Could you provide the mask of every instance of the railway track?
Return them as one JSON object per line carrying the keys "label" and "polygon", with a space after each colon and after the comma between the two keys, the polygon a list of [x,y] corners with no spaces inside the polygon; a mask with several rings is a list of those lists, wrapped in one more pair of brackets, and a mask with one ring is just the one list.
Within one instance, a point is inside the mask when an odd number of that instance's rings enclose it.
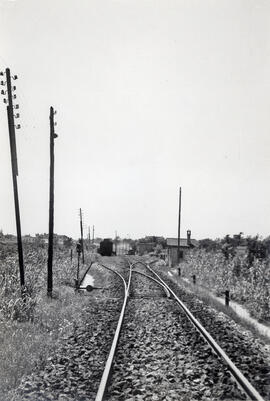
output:
{"label": "railway track", "polygon": [[178,297],[174,291],[146,262],[135,259],[128,261],[128,278],[114,271],[122,281],[125,289],[125,295],[121,312],[110,353],[108,357],[95,401],[107,399],[112,400],[190,400],[194,399],[211,400],[227,399],[232,400],[249,399],[263,401],[262,397],[235,365],[224,351]]}
{"label": "railway track", "polygon": [[[256,394],[248,395],[239,385],[228,367],[204,339],[181,307],[175,301],[173,292],[184,302],[204,327],[211,333],[226,352],[266,400],[270,399],[270,388],[266,383],[270,374],[267,359],[263,354],[263,348],[255,345],[254,338],[249,339],[241,330],[235,331],[231,330],[231,320],[225,324],[218,314],[208,313],[206,305],[201,303],[170,280],[161,267],[150,265],[141,259],[132,258],[128,262],[116,257],[101,259],[91,267],[91,274],[95,281],[95,287],[100,289],[90,292],[77,292],[78,296],[90,302],[85,304],[80,318],[75,320],[73,329],[65,334],[55,352],[41,369],[37,369],[30,375],[26,375],[15,392],[2,401],[84,401],[101,400],[122,401],[150,400],[157,401],[226,400],[263,399]],[[267,372],[264,378],[259,367]],[[241,349],[243,356],[239,357]]]}

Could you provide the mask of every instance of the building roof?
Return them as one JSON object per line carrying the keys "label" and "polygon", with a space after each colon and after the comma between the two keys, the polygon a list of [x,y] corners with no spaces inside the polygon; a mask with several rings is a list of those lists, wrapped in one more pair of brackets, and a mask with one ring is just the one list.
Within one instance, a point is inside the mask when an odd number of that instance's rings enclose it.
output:
{"label": "building roof", "polygon": [[[178,238],[167,238],[166,241],[168,247],[178,247]],[[187,238],[182,239],[181,237],[180,242],[180,247],[186,248],[190,248],[189,247],[187,243]],[[199,245],[198,241],[194,239],[190,239],[192,247],[198,247]]]}

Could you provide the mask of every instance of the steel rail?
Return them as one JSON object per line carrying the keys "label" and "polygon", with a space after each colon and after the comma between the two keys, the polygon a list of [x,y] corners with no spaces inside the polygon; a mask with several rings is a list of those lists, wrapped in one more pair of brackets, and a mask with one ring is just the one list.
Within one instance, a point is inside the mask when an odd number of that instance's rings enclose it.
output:
{"label": "steel rail", "polygon": [[265,401],[262,397],[258,392],[248,380],[236,366],[229,357],[206,330],[189,310],[186,306],[178,297],[174,292],[148,264],[141,262],[144,265],[166,286],[168,290],[186,314],[189,319],[194,326],[200,333],[211,347],[215,351],[217,355],[221,357],[229,369],[231,373],[237,382],[245,393],[251,400],[258,401]]}
{"label": "steel rail", "polygon": [[104,398],[109,379],[112,367],[113,361],[117,346],[118,342],[123,321],[126,306],[129,293],[129,289],[131,281],[132,268],[132,264],[129,264],[129,278],[127,283],[122,275],[111,268],[102,264],[98,263],[101,266],[111,271],[119,276],[123,282],[125,290],[125,296],[117,326],[111,347],[106,363],[101,380],[99,386],[95,401],[102,401]]}
{"label": "steel rail", "polygon": [[119,276],[118,277],[122,280],[124,285],[125,291],[125,293],[127,289],[127,285],[125,280],[123,276],[119,273],[110,267],[102,264],[98,262],[97,263],[98,265],[105,268],[105,269],[109,270],[115,274]]}
{"label": "steel rail", "polygon": [[158,285],[162,287],[165,292],[167,297],[169,298],[170,297],[170,293],[166,287],[159,281],[153,277],[150,276],[142,272],[136,270],[132,270],[133,273],[136,273],[148,278],[148,279],[152,280],[158,284]]}
{"label": "steel rail", "polygon": [[141,261],[137,260],[135,260],[132,264],[132,266],[136,266],[134,265],[142,263]]}

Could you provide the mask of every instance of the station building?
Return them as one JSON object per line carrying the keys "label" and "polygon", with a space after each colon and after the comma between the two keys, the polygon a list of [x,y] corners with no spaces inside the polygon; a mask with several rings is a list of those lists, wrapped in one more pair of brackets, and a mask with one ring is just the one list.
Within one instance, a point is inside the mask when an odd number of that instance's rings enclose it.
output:
{"label": "station building", "polygon": [[[178,261],[178,238],[167,238],[166,240],[167,252],[168,263],[170,267],[172,267],[176,265]],[[192,249],[200,247],[199,246],[199,244],[197,240],[191,238],[191,232],[189,229],[187,232],[187,237],[185,238],[181,238],[180,241],[180,260],[184,259],[186,254]]]}

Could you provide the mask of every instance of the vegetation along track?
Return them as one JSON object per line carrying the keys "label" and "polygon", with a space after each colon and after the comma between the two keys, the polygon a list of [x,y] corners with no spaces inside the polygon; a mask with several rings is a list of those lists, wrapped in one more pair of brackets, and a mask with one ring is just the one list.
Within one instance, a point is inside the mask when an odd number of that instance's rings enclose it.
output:
{"label": "vegetation along track", "polygon": [[[124,295],[124,287],[118,276],[110,270],[95,262],[91,267],[90,272],[95,280],[95,285],[105,289],[81,293],[77,293],[77,297],[86,297],[89,301],[83,309],[80,316],[74,316],[74,327],[68,334],[64,334],[56,347],[55,352],[49,359],[44,366],[38,366],[31,375],[24,376],[18,388],[3,398],[0,393],[0,401],[87,401],[95,399],[105,363],[108,355],[120,314]],[[114,258],[102,258],[102,262],[109,266],[115,264]],[[117,257],[118,270],[125,270]]]}
{"label": "vegetation along track", "polygon": [[[163,286],[143,275],[151,276],[158,280],[152,271],[135,258],[126,263],[118,257],[104,258],[91,266],[91,273],[95,279],[95,285],[105,289],[77,295],[89,297],[89,304],[82,312],[82,319],[77,323],[72,333],[67,336],[45,366],[24,379],[17,391],[2,401],[43,401],[47,400],[70,401],[88,401],[101,399],[118,400],[207,400],[238,400],[247,398],[233,379],[229,371],[206,343],[182,310],[164,288],[168,283],[174,292],[184,300],[207,329],[212,332],[231,358],[241,362],[242,359],[230,354],[231,349],[236,354],[235,348],[228,345],[236,343],[240,353],[244,351],[250,360],[236,365],[245,370],[249,378],[253,375],[257,390],[266,389],[261,374],[257,380],[259,361],[266,370],[266,364],[261,355],[249,354],[247,348],[252,349],[252,344],[242,346],[241,338],[234,337],[227,331],[228,323],[224,334],[224,322],[215,321],[207,308],[173,283],[169,283],[168,277],[155,266],[154,270],[161,275],[165,282]],[[123,310],[123,299],[126,306],[126,311],[122,323],[121,332],[118,320]],[[110,350],[111,344],[118,345],[111,354]],[[110,367],[105,363],[110,353]],[[117,327],[120,334],[119,340],[115,334]],[[255,366],[250,367],[249,361],[255,361]],[[103,367],[106,366],[107,372],[104,377]]]}
{"label": "vegetation along track", "polygon": [[270,366],[269,347],[263,342],[222,313],[218,313],[208,305],[201,301],[189,291],[175,283],[164,271],[164,267],[160,266],[154,266],[154,271],[158,273],[160,277],[164,280],[189,309],[195,317],[214,338],[233,362],[249,381],[257,390],[265,400],[270,400]]}
{"label": "vegetation along track", "polygon": [[[106,398],[110,400],[196,400],[236,400],[245,399],[264,400],[236,367],[225,353],[178,298],[172,289],[146,264],[141,261],[133,260],[129,267],[130,271],[125,300],[120,319],[118,334],[114,338],[113,346],[106,366],[101,385],[96,401]],[[113,355],[114,354],[113,371],[111,371]],[[150,280],[149,271],[152,276],[156,280]],[[120,339],[117,338],[122,325]],[[117,353],[115,351],[117,342],[118,346]],[[105,387],[107,391],[105,396]]]}

